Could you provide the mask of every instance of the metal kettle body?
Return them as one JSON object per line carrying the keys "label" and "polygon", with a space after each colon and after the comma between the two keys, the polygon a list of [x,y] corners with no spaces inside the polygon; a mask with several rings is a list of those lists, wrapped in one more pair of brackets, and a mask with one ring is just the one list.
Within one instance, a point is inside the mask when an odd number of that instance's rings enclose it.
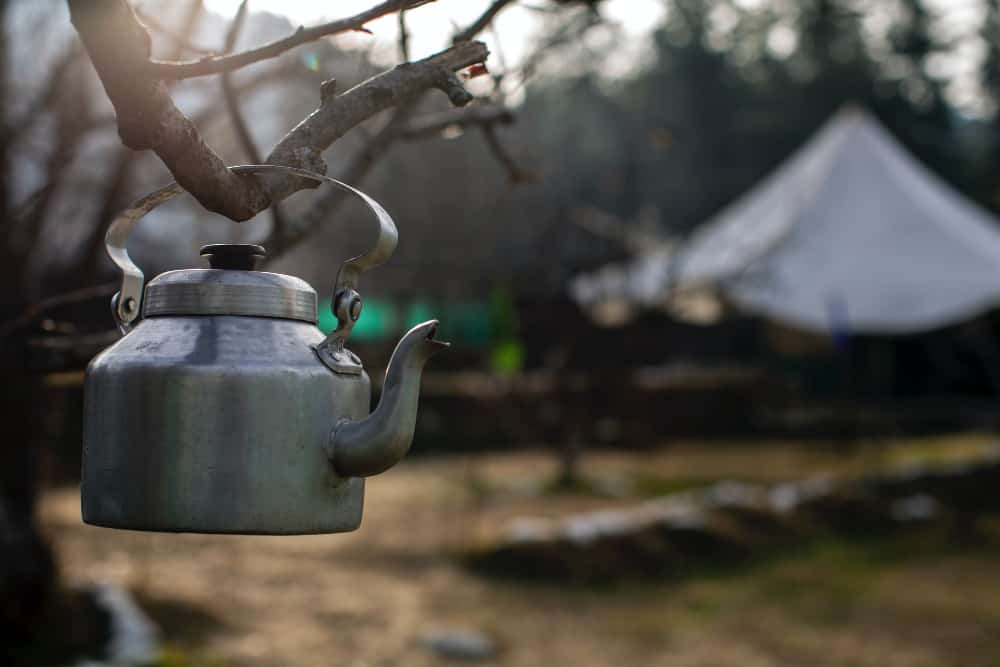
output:
{"label": "metal kettle body", "polygon": [[[446,345],[434,340],[437,322],[420,324],[403,337],[392,356],[380,404],[370,415],[370,380],[357,357],[343,345],[360,313],[360,297],[355,290],[359,273],[386,260],[395,245],[395,226],[384,210],[361,193],[333,181],[364,200],[379,219],[380,232],[374,251],[344,263],[333,294],[339,328],[327,337],[316,327],[316,292],[298,278],[252,270],[256,246],[207,246],[213,268],[168,272],[145,284],[124,250],[124,240],[140,216],[166,199],[160,190],[125,212],[108,232],[109,252],[127,276],[113,304],[115,316],[126,335],[90,363],[85,378],[84,448],[81,495],[84,522],[108,527],[175,532],[294,534],[342,532],[358,528],[362,514],[365,476],[381,472],[396,463],[408,450],[415,420],[421,370],[428,357]],[[275,167],[243,167],[245,171],[289,170]],[[302,171],[303,176],[329,183],[333,180]]]}

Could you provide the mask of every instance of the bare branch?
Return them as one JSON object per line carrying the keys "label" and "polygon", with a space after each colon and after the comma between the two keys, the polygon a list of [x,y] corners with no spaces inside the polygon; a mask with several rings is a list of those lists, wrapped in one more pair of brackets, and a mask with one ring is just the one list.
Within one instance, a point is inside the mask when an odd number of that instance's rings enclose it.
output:
{"label": "bare branch", "polygon": [[489,25],[493,20],[507,5],[511,4],[515,0],[494,0],[494,2],[487,8],[485,12],[466,28],[453,36],[453,43],[471,40]]}
{"label": "bare branch", "polygon": [[454,109],[425,115],[415,118],[399,130],[397,134],[398,139],[408,141],[420,140],[434,136],[451,127],[462,127],[490,125],[498,124],[507,125],[512,124],[515,119],[514,112],[507,108],[498,106],[471,106],[464,109]]}
{"label": "bare branch", "polygon": [[36,301],[21,315],[15,319],[0,323],[0,339],[23,327],[31,324],[53,309],[67,305],[78,303],[105,296],[110,297],[121,285],[117,282],[82,288]]}
{"label": "bare branch", "polygon": [[[464,106],[473,99],[455,74],[458,70],[485,61],[489,50],[480,42],[467,42],[420,61],[401,64],[360,84],[338,96],[324,96],[319,107],[282,139],[267,158],[268,163],[287,165],[314,170],[326,168],[320,157],[321,151],[337,140],[354,127],[383,110],[409,102],[430,88],[437,88],[445,92],[455,106]],[[279,199],[306,185],[286,179],[283,184],[271,185],[272,196]]]}
{"label": "bare branch", "polygon": [[78,358],[74,361],[78,369],[81,362],[85,363],[100,351],[120,339],[121,335],[119,331],[113,329],[106,331],[91,333],[85,333],[74,335],[61,335],[37,336],[29,338],[27,342],[30,347],[47,350],[71,352]]}
{"label": "bare branch", "polygon": [[[517,74],[519,81],[517,85],[506,93],[510,94],[520,88],[524,87],[538,72],[541,63],[547,56],[561,47],[581,40],[585,34],[602,23],[600,16],[589,10],[577,14],[556,29],[551,32],[548,38],[534,48],[532,53],[523,59]],[[508,71],[507,75],[514,74]]]}
{"label": "bare branch", "polygon": [[59,93],[78,58],[82,56],[83,52],[78,43],[74,42],[67,46],[63,52],[52,65],[46,88],[40,93],[21,116],[19,120],[14,122],[8,132],[8,136],[14,139],[22,135],[29,129],[41,118],[44,111],[52,106],[53,101]]}
{"label": "bare branch", "polygon": [[533,172],[522,169],[516,162],[502,144],[497,134],[493,123],[482,126],[481,130],[485,140],[495,157],[507,171],[510,182],[516,184],[536,182],[539,176]]}
{"label": "bare branch", "polygon": [[9,267],[15,275],[19,275],[28,265],[31,253],[41,233],[58,193],[67,180],[71,165],[89,127],[90,106],[85,87],[79,79],[64,72],[60,75],[61,84],[56,87],[47,103],[55,120],[52,147],[46,158],[46,186],[38,194],[29,208],[24,209],[26,215],[8,237],[8,249],[16,253],[16,257],[9,259]]}
{"label": "bare branch", "polygon": [[398,14],[399,49],[400,57],[403,62],[408,62],[410,59],[409,40],[410,36],[406,20],[406,11],[402,10]]}
{"label": "bare branch", "polygon": [[135,150],[152,149],[157,153],[180,184],[210,210],[222,213],[236,220],[246,220],[269,204],[267,193],[258,181],[230,173],[224,161],[204,142],[193,123],[176,108],[163,81],[149,78],[144,71],[150,52],[150,37],[125,0],[68,0],[72,21],[86,48],[117,114],[119,134],[124,144]]}
{"label": "bare branch", "polygon": [[235,16],[227,32],[223,47],[223,54],[230,54],[235,47],[237,41],[242,30],[245,25],[249,7],[248,0],[242,0]]}
{"label": "bare branch", "polygon": [[415,8],[436,0],[387,0],[366,11],[350,17],[307,28],[301,26],[290,36],[253,49],[235,54],[211,57],[185,62],[150,61],[147,65],[147,76],[157,79],[183,79],[215,74],[238,69],[254,63],[273,58],[300,45],[328,36],[344,32],[364,30],[364,25],[377,18],[399,11]]}
{"label": "bare branch", "polygon": [[[223,72],[220,81],[226,106],[233,128],[251,164],[260,164],[261,160],[260,154],[250,132],[244,117],[239,107],[238,96],[232,77],[231,72]],[[240,5],[227,33],[223,48],[223,53],[230,53],[233,49],[245,22],[248,12],[248,0],[243,0]]]}
{"label": "bare branch", "polygon": [[[193,123],[176,108],[163,81],[149,78],[145,69],[150,47],[149,36],[125,0],[68,0],[73,20],[117,113],[120,137],[127,146],[136,150],[153,149],[183,187],[208,209],[238,221],[245,220],[298,189],[313,185],[298,179],[262,179],[238,176],[229,171],[225,163],[204,141]],[[325,172],[321,152],[355,126],[387,108],[407,102],[431,88],[442,89],[456,106],[467,104],[472,98],[454,72],[485,60],[489,50],[480,42],[467,42],[420,61],[402,64],[362,83],[338,96],[323,95],[318,109],[286,135],[267,158],[267,162]]]}
{"label": "bare branch", "polygon": [[[412,114],[417,104],[417,100],[412,100],[397,107],[388,121],[366,144],[339,178],[355,186],[359,186],[365,178],[377,160],[387,152],[394,142],[399,130]],[[266,243],[268,250],[268,262],[273,261],[305,239],[331,217],[346,199],[339,190],[329,189],[305,212],[295,230],[290,230],[282,239],[270,238]]]}
{"label": "bare branch", "polygon": [[[413,101],[398,107],[389,120],[362,148],[339,178],[355,186],[360,186],[377,161],[386,154],[395,143],[400,140],[413,141],[430,137],[447,127],[456,125],[465,127],[475,125],[508,124],[514,121],[513,112],[504,108],[475,106],[464,109],[432,113],[412,119],[417,104]],[[269,262],[273,261],[305,239],[333,215],[346,199],[339,191],[330,190],[318,199],[301,218],[299,225],[283,239],[270,239],[266,242]]]}
{"label": "bare branch", "polygon": [[105,234],[116,213],[126,203],[121,200],[129,189],[134,167],[138,154],[124,147],[120,147],[110,162],[112,164],[101,192],[101,204],[96,210],[86,239],[82,244],[83,250],[78,271],[81,280],[85,282],[92,281],[98,274],[100,263],[105,257]]}
{"label": "bare branch", "polygon": [[626,249],[635,254],[643,254],[672,247],[674,240],[659,234],[650,233],[639,224],[630,224],[625,220],[608,212],[593,206],[581,206],[570,211],[569,220],[596,236],[614,240],[622,244]]}
{"label": "bare branch", "polygon": [[[106,232],[116,212],[126,203],[121,200],[127,195],[132,182],[133,168],[140,154],[120,146],[109,163],[111,167],[101,192],[101,204],[94,214],[87,237],[82,244],[83,250],[80,259],[77,274],[83,282],[91,282],[98,276],[101,265],[106,256],[104,242]],[[203,0],[190,0],[188,7],[176,29],[181,34],[194,34],[204,14]],[[177,42],[171,57],[179,58],[183,51],[184,46]]]}
{"label": "bare branch", "polygon": [[[262,159],[259,151],[240,108],[237,88],[234,83],[232,73],[227,71],[222,74],[220,81],[227,110],[234,130],[246,154],[250,164],[260,164]],[[243,0],[240,5],[227,34],[223,49],[224,54],[233,51],[248,14],[249,0]],[[285,233],[286,223],[284,214],[280,202],[274,202],[270,209],[273,229],[272,236],[280,243]]]}
{"label": "bare branch", "polygon": [[136,13],[143,24],[169,39],[182,55],[185,52],[206,56],[212,56],[216,54],[217,50],[202,47],[192,43],[187,37],[173,29],[167,27],[154,16],[144,12],[137,8]]}

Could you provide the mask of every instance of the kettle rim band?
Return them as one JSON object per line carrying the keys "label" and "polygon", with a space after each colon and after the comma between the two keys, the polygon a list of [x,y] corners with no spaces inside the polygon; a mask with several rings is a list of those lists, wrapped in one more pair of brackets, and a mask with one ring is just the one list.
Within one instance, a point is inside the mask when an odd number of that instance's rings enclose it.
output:
{"label": "kettle rim band", "polygon": [[[336,277],[331,304],[339,323],[336,333],[340,347],[353,325],[353,321],[344,321],[343,313],[338,311],[337,304],[342,294],[355,294],[361,273],[384,263],[392,255],[398,241],[398,231],[392,218],[378,202],[359,190],[334,178],[299,168],[280,165],[238,165],[228,168],[235,174],[281,173],[309,179],[321,185],[327,183],[361,200],[375,217],[378,224],[378,233],[373,247],[367,252],[349,259],[342,264]],[[185,190],[175,181],[135,201],[112,221],[104,238],[108,256],[122,272],[121,288],[112,301],[113,316],[122,332],[127,333],[140,316],[145,282],[144,274],[127,253],[127,241],[142,217]]]}

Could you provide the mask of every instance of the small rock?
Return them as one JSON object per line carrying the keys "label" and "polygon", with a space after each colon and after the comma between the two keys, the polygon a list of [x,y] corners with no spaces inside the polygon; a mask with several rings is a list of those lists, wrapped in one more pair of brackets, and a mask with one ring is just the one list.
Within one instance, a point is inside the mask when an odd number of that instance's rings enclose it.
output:
{"label": "small rock", "polygon": [[471,630],[455,629],[443,629],[428,632],[420,638],[420,642],[425,648],[439,656],[455,660],[474,661],[487,660],[497,655],[497,647],[495,642],[483,633]]}

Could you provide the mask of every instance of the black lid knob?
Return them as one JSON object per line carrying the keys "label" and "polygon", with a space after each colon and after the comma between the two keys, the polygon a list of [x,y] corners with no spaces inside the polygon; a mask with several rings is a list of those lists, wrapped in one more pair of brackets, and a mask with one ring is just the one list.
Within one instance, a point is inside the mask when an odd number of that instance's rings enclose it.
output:
{"label": "black lid knob", "polygon": [[200,255],[207,257],[211,268],[215,269],[238,270],[254,270],[258,261],[266,255],[266,249],[260,245],[250,244],[212,244],[203,246],[200,250]]}

